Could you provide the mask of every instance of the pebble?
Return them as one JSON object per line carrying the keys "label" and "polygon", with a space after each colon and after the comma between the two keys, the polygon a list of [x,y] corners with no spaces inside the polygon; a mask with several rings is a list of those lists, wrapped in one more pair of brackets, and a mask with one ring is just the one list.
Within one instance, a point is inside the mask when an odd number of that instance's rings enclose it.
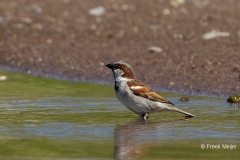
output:
{"label": "pebble", "polygon": [[22,16],[21,21],[25,23],[30,23],[28,24],[32,23],[32,21],[29,17],[23,17]]}
{"label": "pebble", "polygon": [[16,23],[11,26],[14,28],[20,29],[24,28],[24,25],[22,23]]}
{"label": "pebble", "polygon": [[148,51],[150,53],[155,53],[153,52],[160,53],[164,50],[162,48],[155,46],[153,46],[149,48]]}
{"label": "pebble", "polygon": [[185,3],[185,0],[171,0],[170,3],[172,6],[177,8]]}
{"label": "pebble", "polygon": [[203,35],[202,38],[206,40],[213,39],[219,37],[229,37],[230,35],[230,33],[228,32],[222,32],[214,30],[210,31],[212,32],[208,32]]}
{"label": "pebble", "polygon": [[240,95],[235,95],[228,97],[227,100],[228,103],[240,103]]}
{"label": "pebble", "polygon": [[93,8],[89,10],[89,14],[93,16],[100,16],[104,14],[105,14],[105,8],[103,6],[100,6]]}
{"label": "pebble", "polygon": [[128,11],[129,7],[127,4],[123,4],[121,7],[121,9],[126,11],[127,9]]}
{"label": "pebble", "polygon": [[51,44],[54,42],[50,39],[47,39],[46,43],[50,45]]}
{"label": "pebble", "polygon": [[43,10],[42,9],[42,8],[37,5],[33,5],[32,8],[36,13],[41,14]]}
{"label": "pebble", "polygon": [[183,97],[179,99],[179,101],[184,102],[189,102],[190,101],[189,98],[185,97]]}
{"label": "pebble", "polygon": [[39,23],[34,23],[32,26],[34,29],[41,30],[43,29],[43,25]]}
{"label": "pebble", "polygon": [[165,9],[162,11],[164,13],[162,14],[169,15],[171,11],[169,9]]}
{"label": "pebble", "polygon": [[0,81],[5,81],[9,78],[7,76],[0,76]]}

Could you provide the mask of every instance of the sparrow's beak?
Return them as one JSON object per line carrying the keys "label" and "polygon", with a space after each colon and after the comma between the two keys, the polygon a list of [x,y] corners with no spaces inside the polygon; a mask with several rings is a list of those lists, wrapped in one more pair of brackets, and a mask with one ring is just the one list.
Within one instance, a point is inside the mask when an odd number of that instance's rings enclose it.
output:
{"label": "sparrow's beak", "polygon": [[114,64],[110,63],[111,64],[107,64],[106,66],[111,69],[113,70],[114,66]]}

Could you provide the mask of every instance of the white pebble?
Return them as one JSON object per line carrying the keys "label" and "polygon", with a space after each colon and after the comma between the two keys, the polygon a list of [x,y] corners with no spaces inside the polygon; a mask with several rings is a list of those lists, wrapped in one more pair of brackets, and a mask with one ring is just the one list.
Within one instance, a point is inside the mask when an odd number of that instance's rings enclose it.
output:
{"label": "white pebble", "polygon": [[7,76],[0,76],[0,81],[5,81],[9,78]]}
{"label": "white pebble", "polygon": [[164,9],[163,12],[163,14],[168,15],[170,14],[170,10],[168,9]]}
{"label": "white pebble", "polygon": [[95,16],[100,16],[104,14],[105,12],[105,8],[102,6],[98,6],[98,7],[90,9],[89,12],[90,15]]}
{"label": "white pebble", "polygon": [[202,38],[207,40],[212,39],[219,37],[229,37],[230,35],[230,33],[228,32],[222,32],[213,30],[210,32],[208,32],[203,35]]}
{"label": "white pebble", "polygon": [[148,52],[152,53],[155,52],[160,53],[164,50],[162,48],[155,46],[153,46],[149,48],[148,51]]}
{"label": "white pebble", "polygon": [[170,3],[172,6],[177,8],[178,7],[184,4],[185,2],[185,0],[171,0]]}

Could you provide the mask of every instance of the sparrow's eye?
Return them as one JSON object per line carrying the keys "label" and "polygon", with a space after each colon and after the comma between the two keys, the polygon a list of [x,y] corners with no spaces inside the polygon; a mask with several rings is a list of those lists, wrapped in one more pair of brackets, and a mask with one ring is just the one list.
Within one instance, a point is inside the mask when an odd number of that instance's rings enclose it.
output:
{"label": "sparrow's eye", "polygon": [[119,69],[121,67],[117,64],[115,64],[114,67],[114,69]]}

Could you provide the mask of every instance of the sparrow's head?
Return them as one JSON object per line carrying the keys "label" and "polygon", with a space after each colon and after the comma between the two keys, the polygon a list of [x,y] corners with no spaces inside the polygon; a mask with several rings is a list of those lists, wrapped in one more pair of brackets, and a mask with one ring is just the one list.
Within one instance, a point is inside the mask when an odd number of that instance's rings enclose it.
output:
{"label": "sparrow's head", "polygon": [[120,80],[122,77],[130,79],[135,79],[134,73],[130,65],[124,62],[120,61],[118,62],[116,62],[105,65],[112,70],[114,75],[115,80]]}

